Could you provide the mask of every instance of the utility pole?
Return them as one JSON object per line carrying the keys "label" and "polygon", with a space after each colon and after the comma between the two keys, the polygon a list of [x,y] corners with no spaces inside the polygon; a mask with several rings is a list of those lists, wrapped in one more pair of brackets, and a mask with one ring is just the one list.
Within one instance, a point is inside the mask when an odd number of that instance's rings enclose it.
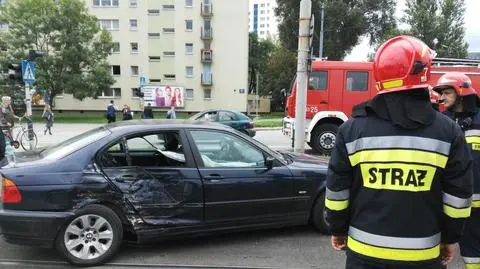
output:
{"label": "utility pole", "polygon": [[321,60],[323,56],[323,51],[324,33],[324,5],[322,2],[321,11],[321,21],[319,43],[320,41],[319,48],[319,59]]}
{"label": "utility pole", "polygon": [[295,106],[294,136],[294,151],[298,153],[303,153],[305,146],[305,127],[307,90],[308,82],[308,60],[309,54],[310,32],[310,24],[312,3],[311,0],[301,0],[300,5],[299,27],[298,50],[297,75],[296,108]]}
{"label": "utility pole", "polygon": [[259,101],[259,97],[258,93],[259,95],[258,89],[259,91],[259,73],[257,69],[256,78],[256,98],[255,96],[256,100],[255,106],[256,112],[255,112],[256,114],[255,116],[258,120],[258,111]]}

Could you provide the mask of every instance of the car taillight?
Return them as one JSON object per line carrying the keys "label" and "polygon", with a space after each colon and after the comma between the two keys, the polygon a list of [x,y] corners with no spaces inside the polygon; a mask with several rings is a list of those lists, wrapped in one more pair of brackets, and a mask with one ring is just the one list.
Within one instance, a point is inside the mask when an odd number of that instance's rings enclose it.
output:
{"label": "car taillight", "polygon": [[249,122],[249,124],[248,122],[246,128],[249,129],[251,129],[255,127],[255,124],[253,122]]}
{"label": "car taillight", "polygon": [[19,190],[13,181],[9,179],[3,177],[2,181],[1,192],[1,196],[0,198],[2,203],[20,203],[22,199],[22,196]]}

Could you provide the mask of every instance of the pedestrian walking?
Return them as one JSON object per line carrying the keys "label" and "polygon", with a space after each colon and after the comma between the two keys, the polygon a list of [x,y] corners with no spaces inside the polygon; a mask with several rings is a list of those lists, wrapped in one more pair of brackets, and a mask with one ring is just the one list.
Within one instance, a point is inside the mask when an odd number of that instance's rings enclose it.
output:
{"label": "pedestrian walking", "polygon": [[167,111],[167,115],[166,118],[169,119],[176,119],[175,108],[175,106],[171,106],[171,109]]}
{"label": "pedestrian walking", "polygon": [[353,111],[352,118],[340,126],[335,147],[329,162],[325,206],[325,218],[332,236],[331,243],[334,250],[346,250],[346,269],[386,269],[438,269],[452,261],[455,253],[455,244],[460,240],[463,225],[470,214],[472,193],[472,159],[463,134],[459,126],[432,107],[428,93],[431,63],[435,53],[423,42],[411,36],[399,36],[386,41],[378,50],[375,56],[373,71],[378,92],[376,96]]}
{"label": "pedestrian walking", "polygon": [[42,116],[42,117],[45,121],[45,128],[44,133],[46,136],[47,130],[51,136],[52,135],[51,128],[53,126],[54,118],[54,114],[51,109],[50,107],[51,106],[47,104],[44,106],[44,110]]}
{"label": "pedestrian walking", "polygon": [[132,120],[133,118],[133,113],[128,105],[124,105],[124,106],[122,110],[122,114],[123,116],[122,120]]}
{"label": "pedestrian walking", "polygon": [[116,121],[116,112],[118,109],[118,107],[114,104],[114,100],[111,100],[109,105],[107,107],[105,113],[105,115],[108,121],[108,123],[111,123]]}
{"label": "pedestrian walking", "polygon": [[151,105],[151,103],[148,103],[146,107],[144,107],[143,115],[144,119],[153,119],[154,117]]}
{"label": "pedestrian walking", "polygon": [[480,100],[476,90],[472,86],[472,81],[467,75],[456,72],[450,72],[441,76],[433,90],[441,94],[440,99],[446,109],[444,113],[458,124],[464,132],[469,149],[473,158],[473,176],[474,174],[472,205],[471,215],[466,222],[463,235],[459,242],[461,256],[467,268],[480,268],[480,115],[479,110]]}

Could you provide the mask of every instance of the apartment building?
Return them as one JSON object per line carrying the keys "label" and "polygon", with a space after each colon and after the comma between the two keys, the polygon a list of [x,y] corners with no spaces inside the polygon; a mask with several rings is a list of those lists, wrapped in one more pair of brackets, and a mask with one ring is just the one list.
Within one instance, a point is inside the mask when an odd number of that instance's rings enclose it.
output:
{"label": "apartment building", "polygon": [[249,7],[249,32],[255,32],[261,40],[266,38],[277,39],[278,35],[278,23],[279,25],[278,17],[275,16],[275,9],[277,6],[276,0],[250,0]]}
{"label": "apartment building", "polygon": [[177,105],[177,110],[194,112],[212,108],[225,108],[246,111],[247,103],[248,72],[248,0],[85,0],[90,12],[98,18],[98,22],[101,27],[110,31],[115,45],[109,60],[116,82],[110,90],[105,91],[96,99],[88,99],[81,102],[66,94],[55,99],[56,110],[103,110],[112,98],[119,107],[125,104],[130,105],[133,110],[140,110],[142,106],[142,99],[135,96],[133,88],[139,88],[141,80],[146,84],[143,88],[145,93],[145,103],[150,103],[154,107],[167,109],[171,105]]}

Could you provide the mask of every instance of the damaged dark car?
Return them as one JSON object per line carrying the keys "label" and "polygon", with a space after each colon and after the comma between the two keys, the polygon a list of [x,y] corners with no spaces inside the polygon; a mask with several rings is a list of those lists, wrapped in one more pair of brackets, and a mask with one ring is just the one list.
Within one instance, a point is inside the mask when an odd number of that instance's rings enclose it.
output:
{"label": "damaged dark car", "polygon": [[161,240],[202,234],[305,224],[309,223],[322,232],[327,231],[322,215],[324,204],[325,179],[327,164],[325,160],[307,155],[276,152],[244,134],[223,125],[196,121],[160,121],[127,121],[96,128],[39,152],[33,156],[17,156],[17,164],[1,168],[2,183],[0,187],[0,227],[4,240],[9,243],[45,247],[54,247],[72,264],[87,266],[98,265],[106,262],[116,254],[123,242],[128,241],[141,244]]}

